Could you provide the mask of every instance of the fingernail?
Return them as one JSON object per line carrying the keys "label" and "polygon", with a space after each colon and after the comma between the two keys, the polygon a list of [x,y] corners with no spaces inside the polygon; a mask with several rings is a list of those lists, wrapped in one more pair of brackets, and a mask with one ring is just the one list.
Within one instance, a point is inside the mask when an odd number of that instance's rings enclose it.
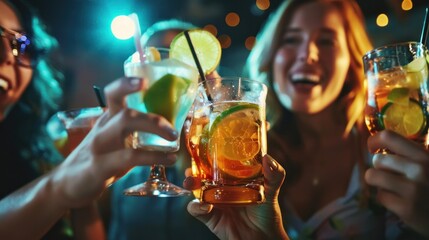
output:
{"label": "fingernail", "polygon": [[173,130],[169,133],[171,133],[172,137],[177,138],[178,138],[178,132],[175,130]]}
{"label": "fingernail", "polygon": [[189,177],[185,178],[183,185],[189,186],[193,186],[194,184],[194,179],[192,177]]}
{"label": "fingernail", "polygon": [[133,89],[137,89],[141,87],[140,84],[141,86],[141,81],[143,81],[139,78],[131,78],[129,82],[131,86]]}
{"label": "fingernail", "polygon": [[178,133],[171,124],[172,123],[167,123],[167,121],[163,122],[161,127],[167,132],[165,133],[168,133],[169,134],[171,138],[174,138],[171,140],[177,139],[179,135]]}
{"label": "fingernail", "polygon": [[276,171],[278,170],[278,166],[277,162],[273,159],[270,159],[269,163],[270,165],[270,170],[272,171]]}
{"label": "fingernail", "polygon": [[210,206],[206,204],[200,204],[199,208],[201,209],[199,210],[208,211],[210,207]]}

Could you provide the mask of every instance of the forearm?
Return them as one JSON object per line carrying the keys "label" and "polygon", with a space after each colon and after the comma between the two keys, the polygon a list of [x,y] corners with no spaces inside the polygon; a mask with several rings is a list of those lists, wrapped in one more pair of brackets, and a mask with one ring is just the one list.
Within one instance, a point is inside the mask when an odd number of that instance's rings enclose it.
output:
{"label": "forearm", "polygon": [[50,175],[44,175],[23,187],[0,201],[0,239],[41,239],[44,234],[63,216],[67,209],[61,202],[60,195],[54,192]]}

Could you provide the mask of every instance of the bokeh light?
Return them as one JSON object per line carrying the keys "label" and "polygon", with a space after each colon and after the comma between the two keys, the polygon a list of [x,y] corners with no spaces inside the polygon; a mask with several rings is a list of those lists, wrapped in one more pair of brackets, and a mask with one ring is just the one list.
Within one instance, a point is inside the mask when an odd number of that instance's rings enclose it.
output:
{"label": "bokeh light", "polygon": [[117,38],[123,40],[125,40],[131,38],[134,34],[135,30],[135,26],[133,20],[129,17],[125,15],[121,15],[116,17],[112,20],[111,27],[112,34]]}
{"label": "bokeh light", "polygon": [[245,45],[246,49],[251,50],[255,44],[256,42],[256,38],[254,36],[251,36],[247,37],[245,41]]}
{"label": "bokeh light", "polygon": [[228,26],[233,27],[237,26],[240,22],[240,17],[237,13],[233,12],[231,12],[227,14],[225,18],[225,21]]}
{"label": "bokeh light", "polygon": [[413,2],[410,0],[403,0],[401,4],[401,6],[402,10],[407,11],[412,9],[413,7]]}
{"label": "bokeh light", "polygon": [[218,39],[221,45],[221,47],[225,49],[225,48],[229,48],[231,45],[232,41],[230,36],[225,34],[218,36]]}
{"label": "bokeh light", "polygon": [[211,24],[209,24],[205,26],[204,25],[203,29],[210,32],[211,33],[215,36],[216,36],[218,32],[217,27]]}
{"label": "bokeh light", "polygon": [[382,27],[384,27],[388,25],[389,21],[389,19],[387,15],[383,13],[384,14],[379,14],[376,19],[376,22],[377,26]]}
{"label": "bokeh light", "polygon": [[270,1],[268,0],[256,0],[256,5],[258,8],[259,9],[263,11],[267,10],[270,6]]}

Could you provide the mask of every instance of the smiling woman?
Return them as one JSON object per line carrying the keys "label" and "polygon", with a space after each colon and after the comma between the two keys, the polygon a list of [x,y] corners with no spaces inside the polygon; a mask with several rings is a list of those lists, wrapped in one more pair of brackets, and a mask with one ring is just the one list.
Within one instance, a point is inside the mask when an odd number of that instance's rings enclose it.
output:
{"label": "smiling woman", "polygon": [[[167,122],[157,117],[149,118],[130,111],[121,105],[126,95],[142,88],[142,79],[119,78],[105,88],[106,99],[109,104],[109,109],[105,111],[86,138],[73,152],[63,159],[54,147],[54,143],[47,134],[45,126],[48,119],[58,107],[62,93],[60,86],[62,77],[52,66],[50,60],[52,51],[58,43],[46,32],[45,27],[32,8],[25,0],[0,0],[0,80],[2,88],[0,92],[0,150],[1,154],[0,181],[0,239],[104,239],[104,230],[98,215],[95,201],[112,181],[113,176],[119,176],[137,164],[146,165],[153,163],[153,158],[165,159],[166,164],[174,162],[174,157],[161,153],[138,151],[124,148],[123,138],[134,130],[147,131],[146,126],[168,140],[174,140],[177,135]],[[121,155],[121,162],[116,161],[117,157],[112,157],[111,153]],[[25,226],[25,231],[20,230]]]}
{"label": "smiling woman", "polygon": [[[2,163],[0,170],[0,199],[26,184],[51,168],[62,159],[52,144],[45,132],[45,123],[47,119],[57,108],[62,91],[60,87],[61,76],[50,64],[48,54],[56,45],[56,41],[47,34],[43,26],[30,7],[20,1],[0,1],[0,32],[1,36],[0,45],[0,148]],[[54,229],[55,235],[64,231],[64,224],[60,222]],[[18,10],[20,14],[19,19],[13,10]]]}
{"label": "smiling woman", "polygon": [[[25,162],[31,156],[41,158],[43,153],[46,149],[49,156],[56,158],[52,147],[45,144],[44,123],[57,107],[62,92],[60,87],[61,75],[54,69],[50,67],[49,59],[47,54],[56,46],[56,41],[48,35],[38,20],[33,21],[34,14],[22,3],[18,1],[14,2],[14,7],[22,12],[21,22],[12,11],[7,1],[0,1],[2,16],[0,20],[1,48],[0,80],[2,88],[0,95],[0,116],[1,148],[8,149],[20,149],[20,151],[1,151],[4,153],[11,153],[16,154],[16,159],[21,159]],[[7,182],[9,187],[17,187],[10,182],[20,185],[15,181],[0,181],[2,185]],[[12,177],[11,172],[0,176],[3,177]],[[1,196],[8,193],[2,187]],[[25,175],[19,181],[25,182]],[[39,138],[40,142],[34,140]]]}

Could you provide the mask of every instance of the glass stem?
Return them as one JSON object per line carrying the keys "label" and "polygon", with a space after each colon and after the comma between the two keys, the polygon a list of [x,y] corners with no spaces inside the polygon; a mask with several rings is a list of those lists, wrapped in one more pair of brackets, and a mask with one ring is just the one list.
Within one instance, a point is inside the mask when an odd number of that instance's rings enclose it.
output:
{"label": "glass stem", "polygon": [[167,181],[166,175],[165,172],[165,166],[160,164],[153,164],[151,167],[150,174],[148,178],[151,180],[156,180]]}

